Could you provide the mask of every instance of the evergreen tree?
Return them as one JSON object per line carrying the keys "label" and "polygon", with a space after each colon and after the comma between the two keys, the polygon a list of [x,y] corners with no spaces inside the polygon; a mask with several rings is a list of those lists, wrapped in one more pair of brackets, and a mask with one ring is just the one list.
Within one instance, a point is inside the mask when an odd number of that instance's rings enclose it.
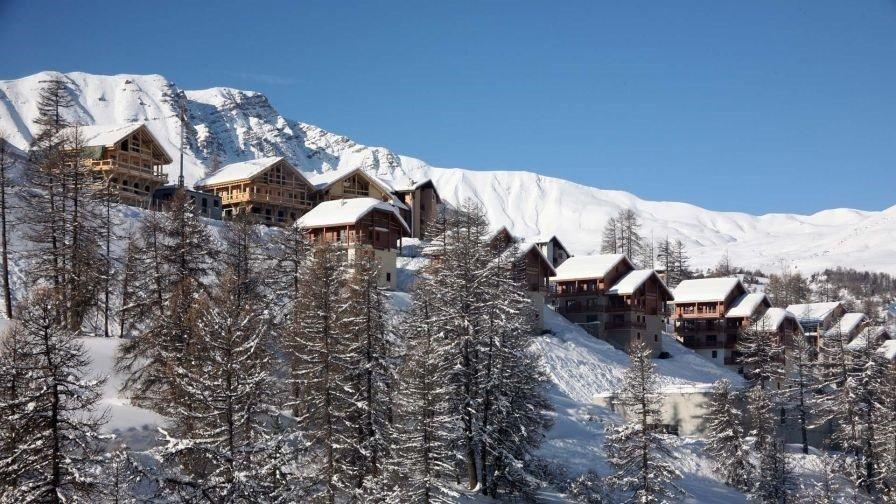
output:
{"label": "evergreen tree", "polygon": [[275,451],[278,438],[270,429],[277,414],[277,381],[274,375],[274,357],[271,351],[271,327],[262,297],[247,297],[245,291],[247,279],[230,266],[222,272],[220,286],[206,299],[200,299],[195,308],[195,328],[187,351],[189,355],[172,374],[172,386],[180,399],[177,406],[169,410],[171,427],[165,431],[166,445],[158,450],[159,457],[179,475],[187,475],[179,480],[167,479],[180,495],[193,495],[216,502],[262,502],[275,489],[275,482],[269,478],[269,459]]}
{"label": "evergreen tree", "polygon": [[285,330],[286,346],[293,363],[294,388],[299,391],[299,399],[291,404],[298,413],[298,421],[312,447],[313,478],[318,486],[316,498],[333,504],[339,495],[356,489],[358,480],[352,458],[354,451],[350,443],[356,438],[358,426],[350,416],[354,408],[352,356],[353,344],[344,332],[346,274],[344,252],[331,243],[322,242],[315,245],[303,267],[301,275],[304,280],[299,295],[298,304],[301,308],[292,327]]}
{"label": "evergreen tree", "polygon": [[552,408],[543,392],[547,379],[542,370],[540,361],[529,350],[535,331],[534,325],[535,315],[531,301],[524,293],[525,262],[517,246],[513,244],[492,261],[493,271],[485,288],[491,295],[491,302],[485,306],[485,331],[478,352],[481,362],[477,381],[480,385],[478,423],[480,481],[484,494],[496,497],[500,491],[527,499],[533,499],[535,489],[525,470],[525,462],[532,458],[532,451],[540,445],[543,434],[550,424],[544,413]]}
{"label": "evergreen tree", "polygon": [[785,502],[788,494],[789,482],[789,476],[783,442],[779,442],[776,435],[776,418],[774,412],[775,407],[769,393],[762,387],[754,387],[748,392],[747,399],[748,409],[751,425],[750,435],[754,438],[753,451],[756,455],[757,463],[752,479],[753,484],[749,494],[752,500],[763,503],[774,503]]}
{"label": "evergreen tree", "polygon": [[0,253],[2,257],[0,263],[2,278],[3,299],[4,303],[4,313],[7,319],[11,319],[13,315],[13,306],[10,282],[9,259],[9,237],[8,230],[9,218],[12,214],[12,209],[9,201],[13,188],[10,172],[15,165],[8,144],[0,130]]}
{"label": "evergreen tree", "polygon": [[753,322],[746,328],[741,330],[737,342],[737,350],[741,355],[740,360],[743,370],[744,377],[752,383],[765,389],[773,382],[782,378],[781,366],[784,356],[784,349],[778,338],[777,333],[764,326],[761,322]]}
{"label": "evergreen tree", "polygon": [[814,420],[815,400],[814,393],[818,386],[817,373],[813,357],[815,350],[802,335],[796,334],[789,343],[789,358],[784,394],[787,407],[790,415],[799,425],[803,454],[809,454],[808,429]]}
{"label": "evergreen tree", "polygon": [[687,253],[684,245],[681,240],[675,240],[672,247],[674,258],[674,264],[673,273],[670,279],[670,286],[676,286],[684,280],[692,278],[693,274],[690,269],[690,259]]}
{"label": "evergreen tree", "polygon": [[0,497],[3,502],[67,502],[75,500],[89,501],[99,481],[100,457],[102,438],[98,431],[105,421],[105,415],[97,411],[104,381],[88,379],[87,374],[90,363],[85,350],[76,339],[76,335],[55,317],[62,299],[52,289],[39,287],[31,292],[19,311],[19,324],[12,329],[12,335],[4,339],[0,357],[0,415],[4,420],[0,425]]}
{"label": "evergreen tree", "polygon": [[388,449],[391,443],[391,428],[389,419],[392,415],[392,405],[396,375],[396,367],[387,299],[383,288],[379,287],[380,267],[372,251],[361,249],[355,251],[346,288],[346,311],[342,320],[344,327],[343,332],[351,346],[346,350],[352,362],[348,363],[348,372],[353,373],[352,402],[354,407],[349,416],[349,420],[357,425],[357,438],[353,442],[355,451],[353,465],[358,479],[357,486],[374,495],[381,491],[377,481],[384,476],[383,463],[389,456]]}
{"label": "evergreen tree", "polygon": [[707,428],[705,452],[711,457],[723,474],[726,484],[742,490],[747,489],[750,464],[744,441],[744,435],[740,410],[736,402],[736,398],[729,381],[723,379],[717,382],[706,416]]}
{"label": "evergreen tree", "polygon": [[166,415],[169,408],[178,407],[171,372],[184,367],[191,346],[193,306],[201,294],[207,291],[207,285],[214,268],[218,252],[208,230],[195,213],[190,199],[182,189],[174,193],[168,213],[149,217],[141,228],[140,245],[144,267],[135,268],[136,275],[130,283],[140,295],[125,307],[132,310],[132,318],[139,315],[143,318],[134,324],[137,329],[135,337],[124,342],[119,349],[118,370],[128,375],[123,386],[136,403]]}
{"label": "evergreen tree", "polygon": [[400,369],[399,390],[397,394],[395,422],[397,431],[392,452],[394,477],[396,488],[389,501],[426,504],[455,502],[457,493],[447,478],[454,474],[454,447],[461,442],[460,420],[452,399],[456,388],[451,384],[456,358],[441,321],[437,317],[435,287],[431,278],[423,278],[415,285],[412,305],[402,319],[406,349],[403,364]]}
{"label": "evergreen tree", "polygon": [[680,498],[685,492],[674,482],[682,477],[669,463],[674,456],[655,426],[661,421],[660,407],[661,399],[658,379],[653,365],[650,360],[651,350],[641,342],[636,342],[629,351],[631,364],[624,374],[622,388],[618,394],[619,403],[624,407],[631,420],[624,425],[609,428],[604,447],[609,464],[614,470],[611,480],[616,487],[632,494],[627,502],[648,503],[673,502]]}
{"label": "evergreen tree", "polygon": [[601,253],[615,253],[624,254],[633,261],[641,263],[644,258],[644,252],[647,247],[644,240],[640,233],[641,223],[636,213],[631,209],[621,209],[616,216],[610,218],[605,226],[602,240]]}

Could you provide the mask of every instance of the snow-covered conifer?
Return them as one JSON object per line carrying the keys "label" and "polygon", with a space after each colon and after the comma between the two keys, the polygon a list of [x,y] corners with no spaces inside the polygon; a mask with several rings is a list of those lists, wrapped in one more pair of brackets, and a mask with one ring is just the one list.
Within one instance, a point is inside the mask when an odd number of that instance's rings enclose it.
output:
{"label": "snow-covered conifer", "polygon": [[431,279],[423,278],[415,285],[412,305],[402,318],[405,351],[396,398],[395,433],[390,466],[394,472],[395,490],[390,501],[395,502],[426,503],[454,502],[457,493],[449,480],[455,473],[454,447],[462,441],[458,411],[453,398],[456,388],[450,383],[457,357],[446,337],[441,321],[437,318],[437,301]]}
{"label": "snow-covered conifer", "polygon": [[98,431],[105,421],[105,414],[98,410],[104,379],[87,376],[90,362],[84,349],[73,332],[58,317],[59,295],[50,288],[36,287],[19,309],[19,323],[2,340],[0,352],[0,418],[0,499],[4,502],[54,502],[89,501],[96,492],[100,477],[102,437]]}
{"label": "snow-covered conifer", "polygon": [[745,434],[743,430],[741,414],[737,399],[729,381],[724,379],[716,382],[715,389],[710,401],[706,417],[707,430],[705,451],[710,456],[720,469],[727,484],[739,489],[746,489],[750,465],[749,458],[744,441]]}
{"label": "snow-covered conifer", "polygon": [[738,336],[737,349],[741,354],[740,363],[743,368],[744,377],[764,389],[771,387],[772,383],[783,378],[782,371],[782,364],[784,356],[784,349],[782,344],[778,339],[777,333],[770,330],[760,321],[751,323],[748,327],[742,330]]}
{"label": "snow-covered conifer", "polygon": [[761,387],[754,387],[747,392],[747,403],[751,427],[750,434],[754,439],[753,450],[756,460],[754,473],[750,479],[751,485],[748,493],[753,501],[764,503],[776,503],[785,501],[788,494],[789,476],[783,442],[777,436],[775,408],[770,392]]}
{"label": "snow-covered conifer", "polygon": [[297,315],[291,327],[284,328],[284,344],[292,361],[293,390],[297,392],[290,405],[296,413],[304,434],[311,445],[312,478],[315,482],[318,498],[330,503],[335,502],[338,496],[357,488],[357,477],[350,456],[354,451],[351,442],[356,439],[358,425],[351,423],[350,414],[354,407],[352,390],[354,369],[350,369],[353,344],[344,332],[346,267],[345,252],[332,243],[323,241],[315,244],[303,265],[301,275],[303,280],[299,294]]}
{"label": "snow-covered conifer", "polygon": [[656,427],[661,421],[660,406],[661,398],[658,379],[651,358],[651,350],[642,342],[635,342],[629,352],[631,363],[624,375],[622,388],[618,393],[618,401],[624,408],[630,420],[622,425],[608,428],[604,448],[608,461],[614,472],[610,479],[615,487],[628,494],[630,502],[649,503],[675,502],[683,495],[683,491],[675,482],[682,477],[669,461],[675,457]]}

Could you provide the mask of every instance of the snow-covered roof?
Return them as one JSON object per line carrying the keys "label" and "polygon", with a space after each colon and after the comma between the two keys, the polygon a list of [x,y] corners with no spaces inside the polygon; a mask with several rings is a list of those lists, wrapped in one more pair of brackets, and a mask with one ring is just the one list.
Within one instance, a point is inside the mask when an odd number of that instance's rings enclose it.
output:
{"label": "snow-covered roof", "polygon": [[396,191],[389,182],[372,175],[360,168],[354,168],[346,170],[332,170],[322,173],[314,173],[308,174],[307,179],[317,190],[324,191],[336,183],[354,174],[360,174],[372,184],[378,187],[382,192],[391,196],[392,204],[408,211],[408,207],[398,198],[393,195]]}
{"label": "snow-covered roof", "polygon": [[838,301],[826,302],[799,304],[788,305],[787,310],[794,314],[800,321],[809,320],[822,320],[832,313],[835,309],[842,304]]}
{"label": "snow-covered roof", "polygon": [[414,179],[406,178],[400,181],[396,181],[391,184],[392,190],[396,192],[406,192],[413,191],[424,185],[429,184],[433,184],[433,188],[435,191],[435,187],[431,179],[427,178],[420,181],[415,181]]}
{"label": "snow-covered roof", "polygon": [[303,228],[313,228],[346,225],[354,224],[373,210],[377,209],[393,213],[405,230],[410,234],[410,230],[395,206],[390,203],[367,197],[332,200],[321,203],[298,219],[297,224]]}
{"label": "snow-covered roof", "polygon": [[887,340],[892,341],[892,336],[887,328],[882,326],[869,326],[862,330],[860,334],[853,339],[846,347],[850,350],[857,351],[863,349],[869,340],[877,340],[884,336]]}
{"label": "snow-covered roof", "polygon": [[536,252],[540,258],[544,263],[548,270],[548,276],[552,277],[556,275],[556,270],[549,259],[548,259],[534,241],[527,240],[519,242],[520,256],[523,256],[532,251]]}
{"label": "snow-covered roof", "polygon": [[647,281],[654,276],[664,290],[671,295],[670,291],[653,269],[640,269],[628,272],[607,291],[608,294],[623,295],[631,295]]}
{"label": "snow-covered roof", "polygon": [[850,312],[843,315],[825,334],[827,336],[834,336],[838,334],[847,335],[858,329],[861,324],[868,320],[867,316],[863,313]]}
{"label": "snow-covered roof", "polygon": [[568,249],[566,247],[559,239],[556,235],[541,235],[530,239],[534,242],[539,245],[547,243],[551,241],[555,241],[558,246],[569,253]]}
{"label": "snow-covered roof", "polygon": [[676,303],[711,302],[719,302],[724,301],[735,288],[739,285],[743,286],[740,280],[734,277],[726,277],[724,278],[716,278],[694,279],[682,281],[673,291],[673,295]]}
{"label": "snow-covered roof", "polygon": [[629,262],[624,254],[601,254],[603,255],[578,256],[569,258],[556,268],[557,274],[552,280],[555,281],[565,281],[583,279],[602,278],[618,264],[623,261]]}
{"label": "snow-covered roof", "polygon": [[888,340],[883,342],[878,351],[887,359],[891,361],[896,361],[896,340]]}
{"label": "snow-covered roof", "polygon": [[772,305],[764,293],[746,293],[739,297],[732,305],[726,314],[726,318],[746,318],[754,316],[760,305],[767,302],[768,306]]}
{"label": "snow-covered roof", "polygon": [[[229,164],[222,167],[218,170],[206,177],[196,182],[195,186],[200,186],[251,179],[273,165],[281,161],[285,161],[284,157],[265,157]],[[287,161],[286,164],[290,166],[296,174],[305,179],[305,177]]]}
{"label": "snow-covered roof", "polygon": [[800,333],[802,329],[797,322],[796,316],[785,309],[776,307],[771,307],[765,312],[761,318],[756,321],[756,327],[757,327],[764,331],[776,331],[780,329],[782,323],[787,319],[793,320],[795,326]]}
{"label": "snow-covered roof", "polygon": [[106,147],[111,146],[143,127],[145,123],[139,122],[134,123],[97,125],[83,126],[72,126],[63,129],[59,134],[66,134],[76,130],[78,131],[86,147]]}

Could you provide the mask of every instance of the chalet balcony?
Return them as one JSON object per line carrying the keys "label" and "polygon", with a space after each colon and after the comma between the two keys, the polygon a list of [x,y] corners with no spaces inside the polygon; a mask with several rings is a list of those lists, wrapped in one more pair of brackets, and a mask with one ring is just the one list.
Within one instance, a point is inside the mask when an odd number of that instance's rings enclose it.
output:
{"label": "chalet balcony", "polygon": [[295,208],[311,208],[311,201],[301,199],[262,193],[253,193],[246,191],[234,193],[220,193],[222,204],[259,203],[269,204]]}
{"label": "chalet balcony", "polygon": [[151,179],[156,180],[160,185],[168,182],[168,176],[163,171],[161,166],[151,167],[126,163],[111,159],[105,159],[91,162],[91,166],[96,170],[103,172],[108,172],[109,175],[115,174],[124,179],[130,178]]}

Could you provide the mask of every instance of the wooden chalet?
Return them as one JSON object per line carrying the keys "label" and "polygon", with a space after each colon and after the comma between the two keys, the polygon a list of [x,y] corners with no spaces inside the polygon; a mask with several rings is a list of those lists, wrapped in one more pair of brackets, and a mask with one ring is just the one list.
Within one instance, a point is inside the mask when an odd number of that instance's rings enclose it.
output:
{"label": "wooden chalet", "polygon": [[297,220],[297,225],[306,231],[312,242],[323,240],[339,244],[347,249],[350,255],[360,250],[371,250],[380,264],[381,270],[380,284],[394,289],[397,285],[396,260],[401,238],[409,236],[410,230],[394,205],[372,198],[352,198],[322,202]]}
{"label": "wooden chalet", "polygon": [[394,189],[393,194],[408,208],[400,210],[411,230],[411,238],[423,238],[426,233],[426,226],[437,214],[441,199],[432,181],[428,179],[419,183],[412,183],[407,186]]}
{"label": "wooden chalet", "polygon": [[78,133],[82,147],[82,160],[92,168],[102,178],[103,182],[109,182],[117,191],[121,202],[130,205],[145,208],[149,207],[153,193],[169,179],[162,168],[171,163],[172,159],[158,140],[143,123],[131,123],[131,124],[79,126],[64,129],[60,134],[64,137]]}
{"label": "wooden chalet", "polygon": [[392,192],[391,188],[381,181],[367,173],[363,169],[358,168],[347,171],[341,172],[329,172],[312,178],[316,188],[318,202],[354,198],[372,198],[385,202],[399,203],[399,208],[404,207],[403,203],[398,202]]}
{"label": "wooden chalet", "polygon": [[820,342],[820,336],[824,335],[829,329],[833,328],[835,323],[846,314],[846,310],[842,303],[838,301],[831,302],[822,302],[799,304],[794,304],[787,307],[788,311],[794,314],[802,327],[806,338],[812,345],[817,346]]}
{"label": "wooden chalet", "polygon": [[199,181],[195,186],[197,190],[214,194],[220,197],[223,219],[231,219],[238,215],[248,215],[255,222],[272,225],[284,225],[295,221],[311,209],[313,205],[315,191],[313,185],[291,164],[284,157],[267,157],[227,165]]}
{"label": "wooden chalet", "polygon": [[[550,284],[550,278],[556,274],[555,269],[534,242],[528,242],[517,238],[510,234],[506,227],[502,226],[489,237],[489,245],[498,253],[513,250],[516,255],[515,259],[519,269],[515,273],[520,283],[524,284],[528,295],[533,302],[536,312],[538,328],[543,328],[543,313]],[[512,249],[511,245],[517,245],[517,249]]]}
{"label": "wooden chalet", "polygon": [[618,348],[626,350],[637,340],[651,348],[654,356],[658,356],[662,351],[662,335],[665,324],[667,302],[673,298],[672,294],[657,274],[651,269],[637,270],[628,258],[621,254],[605,254],[592,256],[578,256],[569,258],[556,268],[557,275],[551,279],[552,301],[557,312],[595,336],[609,342]]}
{"label": "wooden chalet", "polygon": [[559,266],[567,259],[572,256],[563,244],[559,240],[556,236],[536,238],[534,242],[555,268]]}
{"label": "wooden chalet", "polygon": [[686,280],[679,284],[673,292],[674,297],[672,319],[676,336],[685,346],[693,349],[704,357],[720,365],[738,367],[739,355],[736,350],[739,334],[751,325],[754,320],[759,320],[772,305],[763,293],[750,293],[739,279],[726,277]]}

